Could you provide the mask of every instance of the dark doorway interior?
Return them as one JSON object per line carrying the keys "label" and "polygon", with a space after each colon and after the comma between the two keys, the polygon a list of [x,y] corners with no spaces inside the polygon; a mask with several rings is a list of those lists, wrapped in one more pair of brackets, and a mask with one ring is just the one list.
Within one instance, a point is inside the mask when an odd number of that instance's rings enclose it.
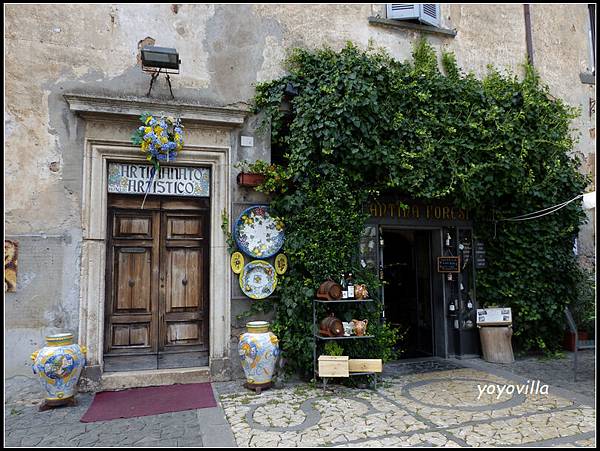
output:
{"label": "dark doorway interior", "polygon": [[434,355],[432,297],[431,258],[431,230],[400,230],[388,229],[383,231],[384,243],[383,260],[385,285],[384,290],[385,311],[386,321],[392,325],[407,331],[403,338],[397,345],[402,351],[401,358],[413,358],[430,356]]}

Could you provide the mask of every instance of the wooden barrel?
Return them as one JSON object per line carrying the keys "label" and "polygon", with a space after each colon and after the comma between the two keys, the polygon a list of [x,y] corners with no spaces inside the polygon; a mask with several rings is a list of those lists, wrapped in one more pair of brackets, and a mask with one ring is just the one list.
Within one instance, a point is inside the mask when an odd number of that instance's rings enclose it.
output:
{"label": "wooden barrel", "polygon": [[344,336],[344,331],[342,321],[335,317],[332,312],[331,315],[323,319],[320,324],[320,335],[325,336],[333,337]]}
{"label": "wooden barrel", "polygon": [[341,285],[333,281],[329,280],[322,283],[319,288],[316,295],[318,299],[329,300],[336,300],[342,298],[342,289]]}

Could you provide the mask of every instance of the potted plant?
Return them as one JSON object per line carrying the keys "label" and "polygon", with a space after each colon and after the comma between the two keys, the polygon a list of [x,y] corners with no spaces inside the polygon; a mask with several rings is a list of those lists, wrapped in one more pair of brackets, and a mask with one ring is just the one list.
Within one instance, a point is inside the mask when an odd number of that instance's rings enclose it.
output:
{"label": "potted plant", "polygon": [[266,176],[271,165],[263,160],[258,160],[253,163],[243,160],[235,165],[235,167],[241,170],[237,177],[237,181],[238,185],[246,187],[256,187],[264,183]]}

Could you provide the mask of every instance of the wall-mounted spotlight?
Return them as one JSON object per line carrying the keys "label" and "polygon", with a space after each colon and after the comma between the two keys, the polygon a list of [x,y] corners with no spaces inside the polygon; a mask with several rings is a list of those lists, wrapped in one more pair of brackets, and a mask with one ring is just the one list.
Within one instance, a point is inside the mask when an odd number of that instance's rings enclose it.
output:
{"label": "wall-mounted spotlight", "polygon": [[298,88],[294,86],[291,82],[287,82],[286,86],[285,86],[281,104],[280,105],[279,110],[283,113],[287,115],[291,114],[292,110],[292,104],[293,98],[297,96],[299,92]]}
{"label": "wall-mounted spotlight", "polygon": [[149,96],[155,79],[163,72],[166,76],[172,98],[174,99],[169,74],[179,74],[179,68],[181,61],[176,49],[152,46],[147,46],[141,49],[142,71],[153,73],[152,74],[149,91],[148,90],[147,96]]}

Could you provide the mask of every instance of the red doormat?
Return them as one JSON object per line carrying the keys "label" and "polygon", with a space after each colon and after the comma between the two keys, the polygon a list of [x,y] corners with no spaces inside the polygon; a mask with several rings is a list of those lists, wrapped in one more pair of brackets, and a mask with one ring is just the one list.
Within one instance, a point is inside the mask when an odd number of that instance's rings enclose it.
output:
{"label": "red doormat", "polygon": [[217,406],[210,383],[187,384],[128,389],[123,391],[101,392],[96,394],[91,405],[80,421],[84,423],[134,417],[147,416],[180,411],[212,407]]}

